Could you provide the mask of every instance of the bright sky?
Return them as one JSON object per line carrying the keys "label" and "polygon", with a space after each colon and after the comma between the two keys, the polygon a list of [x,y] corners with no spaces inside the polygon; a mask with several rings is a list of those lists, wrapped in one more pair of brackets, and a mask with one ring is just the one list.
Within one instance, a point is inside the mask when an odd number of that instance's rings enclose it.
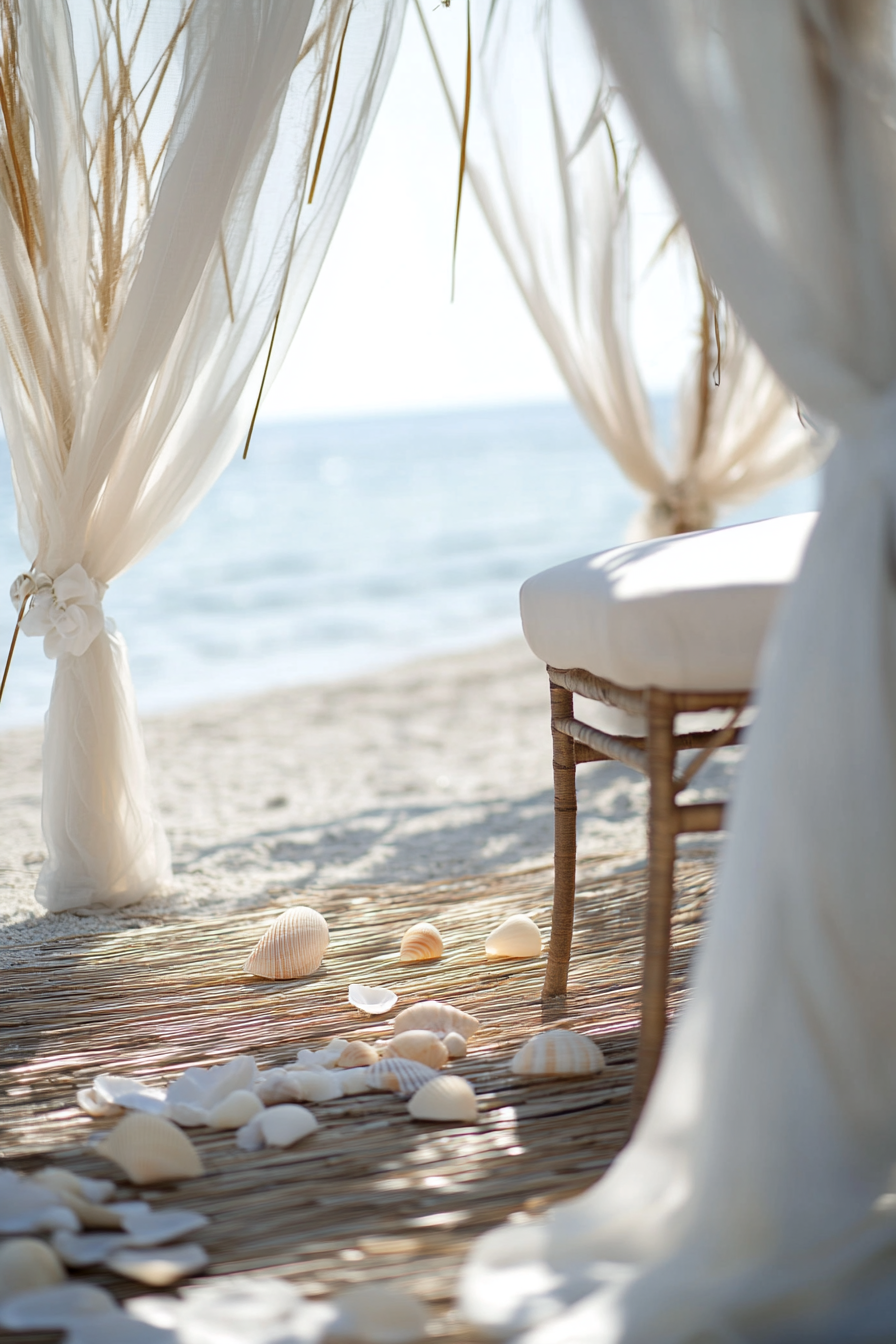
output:
{"label": "bright sky", "polygon": [[[514,285],[469,189],[463,197],[455,302],[450,301],[450,267],[459,148],[414,10],[409,7],[398,58],[353,188],[293,346],[263,403],[262,418],[268,420],[564,399],[567,390]],[[635,328],[643,375],[652,390],[674,387],[682,355],[680,288],[673,281],[654,284],[647,307],[636,313]],[[657,215],[656,199],[646,202],[647,214]],[[635,250],[638,254],[639,226],[636,220]]]}

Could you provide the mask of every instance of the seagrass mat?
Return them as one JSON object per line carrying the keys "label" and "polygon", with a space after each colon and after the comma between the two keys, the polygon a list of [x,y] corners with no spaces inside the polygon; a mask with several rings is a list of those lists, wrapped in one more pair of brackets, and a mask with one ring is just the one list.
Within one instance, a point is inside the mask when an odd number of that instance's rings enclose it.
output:
{"label": "seagrass mat", "polygon": [[[92,1120],[75,1107],[74,1092],[103,1070],[164,1082],[191,1064],[217,1064],[239,1053],[253,1053],[262,1067],[290,1061],[299,1047],[321,1045],[335,1035],[371,1040],[391,1034],[390,1020],[364,1018],[345,999],[349,982],[390,986],[400,995],[396,1010],[424,998],[442,998],[481,1018],[467,1057],[451,1066],[474,1084],[482,1111],[477,1126],[426,1124],[412,1120],[400,1098],[377,1092],[314,1106],[320,1129],[292,1150],[242,1153],[231,1135],[192,1129],[207,1175],[148,1193],[154,1208],[170,1204],[202,1210],[212,1221],[198,1236],[211,1256],[210,1274],[269,1272],[293,1279],[309,1295],[324,1295],[359,1282],[393,1282],[429,1300],[434,1338],[475,1339],[452,1310],[457,1270],[473,1238],[509,1217],[522,1220],[594,1182],[624,1142],[635,1049],[645,874],[642,870],[601,877],[607,864],[582,862],[569,994],[562,1010],[546,1014],[539,999],[545,961],[486,962],[482,946],[487,933],[511,913],[527,913],[548,931],[553,877],[549,869],[439,883],[281,892],[265,911],[53,942],[33,949],[32,964],[3,973],[0,1030],[0,1159],[25,1172],[52,1160],[86,1175],[122,1176],[86,1147],[111,1122]],[[312,903],[329,921],[332,942],[321,970],[301,981],[274,983],[247,978],[240,969],[245,956],[282,905]],[[530,1034],[557,1024],[589,1032],[603,1048],[608,1068],[593,1078],[525,1082],[508,1071],[513,1052]],[[709,853],[678,862],[672,977],[674,1006],[679,1000],[714,872]],[[401,965],[396,958],[402,931],[421,918],[437,922],[447,947],[441,962]],[[83,1274],[122,1298],[148,1290],[100,1271]],[[51,1340],[59,1336],[0,1334],[3,1339]]]}

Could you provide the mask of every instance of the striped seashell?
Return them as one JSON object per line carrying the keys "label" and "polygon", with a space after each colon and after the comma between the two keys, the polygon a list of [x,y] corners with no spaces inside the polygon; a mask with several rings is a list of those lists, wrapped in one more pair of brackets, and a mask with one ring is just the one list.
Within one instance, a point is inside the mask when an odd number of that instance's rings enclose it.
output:
{"label": "striped seashell", "polygon": [[485,943],[485,953],[490,958],[508,958],[525,959],[539,957],[542,951],[542,936],[538,926],[526,915],[515,915],[507,919],[488,936]]}
{"label": "striped seashell", "polygon": [[407,1096],[412,1095],[430,1079],[438,1076],[437,1071],[417,1061],[396,1057],[381,1060],[366,1069],[366,1078],[371,1089],[397,1092]]}
{"label": "striped seashell", "polygon": [[41,1289],[61,1282],[67,1278],[66,1271],[57,1254],[42,1240],[32,1237],[13,1237],[0,1244],[0,1301],[16,1294]]}
{"label": "striped seashell", "polygon": [[395,1036],[407,1031],[419,1029],[428,1030],[443,1037],[453,1032],[461,1035],[466,1041],[480,1026],[478,1019],[458,1009],[439,1001],[423,1001],[399,1012],[396,1016],[393,1028]]}
{"label": "striped seashell", "polygon": [[553,1029],[533,1037],[523,1045],[513,1058],[511,1069],[515,1074],[532,1076],[545,1075],[579,1075],[596,1073],[604,1069],[604,1056],[598,1045],[588,1037],[566,1029]]}
{"label": "striped seashell", "polygon": [[420,1030],[413,1030],[396,1035],[386,1047],[384,1054],[386,1058],[399,1057],[416,1061],[435,1069],[441,1068],[447,1061],[449,1057],[448,1051],[442,1040],[430,1031]]}
{"label": "striped seashell", "polygon": [[107,1267],[120,1275],[152,1287],[167,1287],[204,1268],[210,1259],[204,1248],[195,1243],[183,1243],[176,1246],[134,1249],[123,1248],[112,1252],[105,1261]]}
{"label": "striped seashell", "polygon": [[465,1038],[457,1032],[450,1032],[443,1037],[443,1042],[448,1052],[449,1058],[454,1059],[464,1058],[467,1053],[467,1046]]}
{"label": "striped seashell", "polygon": [[368,1066],[379,1059],[379,1053],[375,1048],[366,1042],[358,1040],[348,1043],[340,1055],[336,1065],[341,1069]]}
{"label": "striped seashell", "polygon": [[408,1104],[408,1112],[416,1119],[445,1122],[452,1121],[471,1123],[478,1119],[478,1104],[474,1090],[466,1080],[456,1075],[437,1075],[416,1092]]}
{"label": "striped seashell", "polygon": [[428,1310],[419,1300],[395,1288],[367,1285],[350,1288],[330,1299],[337,1316],[325,1333],[328,1339],[366,1341],[370,1344],[415,1344],[427,1334]]}
{"label": "striped seashell", "polygon": [[203,1174],[204,1168],[198,1152],[188,1137],[172,1122],[160,1116],[135,1113],[126,1116],[105,1139],[96,1145],[96,1151],[120,1167],[134,1184],[139,1185],[190,1178]]}
{"label": "striped seashell", "polygon": [[437,927],[429,922],[420,922],[410,927],[405,933],[401,941],[399,959],[402,962],[428,961],[438,959],[442,956],[444,948],[442,937]]}
{"label": "striped seashell", "polygon": [[374,987],[357,984],[349,984],[348,1001],[360,1011],[368,1015],[381,1015],[391,1010],[397,1000],[397,995],[392,991],[384,987]]}
{"label": "striped seashell", "polygon": [[319,967],[329,943],[329,929],[323,916],[308,906],[297,906],[286,910],[263,935],[244,963],[244,970],[250,974],[272,980],[295,979],[309,974]]}

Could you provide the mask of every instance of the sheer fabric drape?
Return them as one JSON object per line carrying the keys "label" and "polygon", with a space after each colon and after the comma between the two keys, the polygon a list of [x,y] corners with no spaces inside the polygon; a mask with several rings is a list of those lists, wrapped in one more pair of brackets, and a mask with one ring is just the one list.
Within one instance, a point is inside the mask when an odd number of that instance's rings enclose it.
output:
{"label": "sheer fabric drape", "polygon": [[883,1341],[892,1338],[896,1311],[896,1036],[896,825],[896,159],[892,3],[790,0],[586,0],[585,8],[707,265],[778,372],[808,406],[840,427],[840,440],[828,467],[823,508],[798,580],[780,616],[761,688],[761,709],[735,799],[730,835],[689,1001],[670,1035],[656,1085],[632,1140],[599,1185],[543,1220],[493,1233],[477,1245],[464,1277],[467,1312],[506,1331],[542,1320],[526,1337],[543,1344],[750,1341]]}
{"label": "sheer fabric drape", "polygon": [[394,58],[405,0],[139,0],[135,3],[67,5],[66,0],[1,0],[3,119],[0,136],[0,407],[11,454],[22,545],[33,567],[14,586],[13,603],[32,600],[23,624],[58,659],[45,736],[43,824],[48,856],[38,880],[37,898],[52,911],[98,902],[119,906],[164,887],[170,875],[168,847],[152,803],[124,642],[101,616],[104,587],[179,525],[215,480],[246,433],[273,324],[278,326],[270,377],[295,331],[347,194]]}
{"label": "sheer fabric drape", "polygon": [[[822,450],[800,421],[792,398],[721,300],[720,367],[712,312],[696,313],[694,349],[681,383],[673,456],[660,440],[633,348],[630,313],[637,282],[631,244],[630,193],[634,159],[629,121],[610,88],[587,20],[577,5],[553,0],[514,0],[504,3],[482,0],[472,6],[474,60],[466,174],[506,263],[586,422],[649,502],[632,528],[632,538],[712,526],[720,511],[751,499],[818,464]],[[416,1],[458,135],[462,121],[464,65],[455,44],[460,31],[443,10],[431,15],[424,0]]]}

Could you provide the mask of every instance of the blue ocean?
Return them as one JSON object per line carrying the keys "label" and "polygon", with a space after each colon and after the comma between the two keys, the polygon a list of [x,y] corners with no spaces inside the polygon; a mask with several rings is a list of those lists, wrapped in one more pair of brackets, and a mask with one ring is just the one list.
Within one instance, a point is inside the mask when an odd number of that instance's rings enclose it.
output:
{"label": "blue ocean", "polygon": [[[234,460],[182,529],[111,586],[104,605],[126,637],[141,710],[148,713],[300,683],[348,677],[410,659],[483,645],[519,632],[517,592],[525,577],[562,560],[620,543],[641,500],[569,403],[258,425],[247,461]],[[39,722],[46,711],[53,671],[38,639],[20,638],[0,713],[0,729]],[[23,567],[8,464],[0,476],[0,585],[4,591]],[[785,487],[730,518],[730,522],[816,507],[819,483],[812,477]],[[668,428],[673,413],[670,399],[656,400],[657,423]],[[0,628],[4,654],[15,616],[9,603]]]}

